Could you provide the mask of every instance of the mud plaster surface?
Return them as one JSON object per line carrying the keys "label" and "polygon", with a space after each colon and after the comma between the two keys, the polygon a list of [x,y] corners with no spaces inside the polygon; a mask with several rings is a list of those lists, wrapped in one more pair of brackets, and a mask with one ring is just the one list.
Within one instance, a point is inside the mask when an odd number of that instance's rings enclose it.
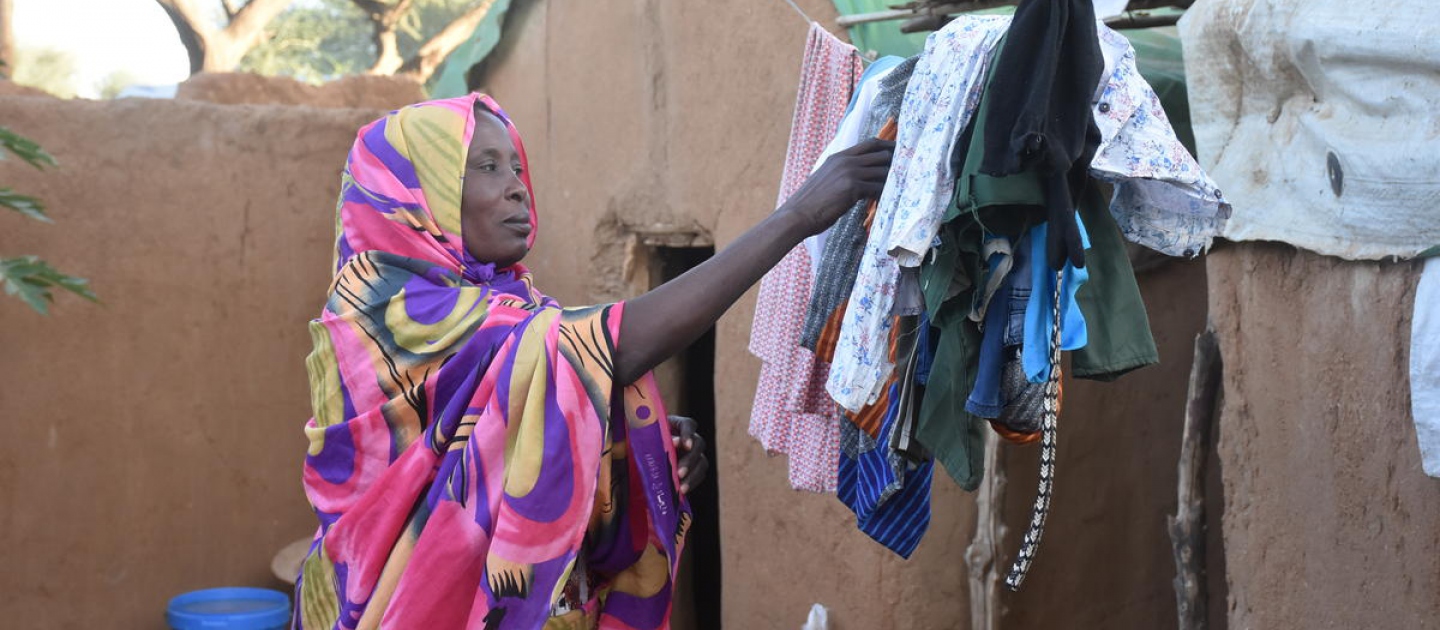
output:
{"label": "mud plaster surface", "polygon": [[1351,628],[1400,629],[1440,627],[1440,486],[1440,481],[1423,474],[1409,408],[1408,371],[1409,327],[1420,263],[1359,263],[1324,257],[1282,245],[1258,243],[1224,247],[1209,256],[1210,304],[1225,363],[1225,396],[1219,438],[1227,511],[1223,518],[1232,628]]}

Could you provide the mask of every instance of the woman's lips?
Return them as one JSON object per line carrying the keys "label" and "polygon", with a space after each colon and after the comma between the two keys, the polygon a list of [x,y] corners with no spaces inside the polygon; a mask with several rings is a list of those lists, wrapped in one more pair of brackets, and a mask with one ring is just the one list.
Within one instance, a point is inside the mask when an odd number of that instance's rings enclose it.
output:
{"label": "woman's lips", "polygon": [[510,229],[520,234],[528,236],[532,229],[528,216],[523,218],[516,218],[508,219],[502,223]]}

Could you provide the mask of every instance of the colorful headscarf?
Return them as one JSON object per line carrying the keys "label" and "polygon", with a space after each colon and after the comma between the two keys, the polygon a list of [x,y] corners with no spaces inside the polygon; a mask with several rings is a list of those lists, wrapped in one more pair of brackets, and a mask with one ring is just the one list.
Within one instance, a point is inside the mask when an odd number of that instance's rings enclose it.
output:
{"label": "colorful headscarf", "polygon": [[314,416],[305,429],[310,443],[304,471],[304,486],[321,524],[297,585],[296,628],[539,628],[551,623],[635,629],[668,627],[673,576],[691,516],[680,494],[665,412],[650,375],[629,387],[613,381],[613,360],[624,304],[564,309],[535,289],[521,265],[499,270],[468,255],[460,235],[461,180],[478,104],[502,120],[524,162],[523,147],[513,125],[494,101],[480,94],[407,106],[361,129],[344,171],[338,211],[336,270],[325,311],[309,325],[315,349],[308,358]]}

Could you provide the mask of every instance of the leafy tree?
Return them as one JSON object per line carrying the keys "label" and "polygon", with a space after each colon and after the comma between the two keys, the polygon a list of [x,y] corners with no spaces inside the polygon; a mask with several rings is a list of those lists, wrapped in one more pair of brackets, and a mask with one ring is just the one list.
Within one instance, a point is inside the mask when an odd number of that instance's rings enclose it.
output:
{"label": "leafy tree", "polygon": [[18,48],[15,53],[14,73],[11,78],[15,83],[37,88],[61,98],[74,98],[78,92],[73,80],[77,72],[76,59],[69,52],[48,48]]}
{"label": "leafy tree", "polygon": [[[0,281],[7,294],[19,298],[40,314],[48,314],[50,304],[54,299],[52,291],[59,288],[93,301],[98,301],[85,279],[63,274],[38,257],[28,255],[10,258],[0,258]],[[57,166],[56,160],[35,143],[0,126],[0,159],[4,159],[6,151],[38,169]],[[45,214],[43,204],[35,198],[17,193],[9,188],[0,188],[0,206],[30,218],[48,223],[52,220]]]}
{"label": "leafy tree", "polygon": [[282,14],[267,27],[266,39],[247,54],[239,65],[239,70],[267,75],[282,75],[312,83],[318,83],[342,76],[362,73],[371,65],[374,54],[369,35],[371,29],[368,17],[349,0],[311,0],[298,3]]}
{"label": "leafy tree", "polygon": [[124,69],[120,69],[113,72],[104,77],[96,85],[96,91],[101,99],[114,99],[126,88],[141,82],[134,73]]}
{"label": "leafy tree", "polygon": [[[409,75],[421,81],[428,81],[444,60],[474,32],[494,5],[496,0],[431,0],[427,2],[419,0],[350,0],[368,14],[371,20],[376,57],[368,73],[386,75]],[[402,34],[423,42],[411,53],[404,49],[401,44]],[[423,40],[419,37],[421,22],[428,17],[427,25],[444,24],[442,28],[429,32]],[[433,17],[447,17],[441,21],[435,21]]]}
{"label": "leafy tree", "polygon": [[252,49],[239,66],[243,70],[272,75],[285,75],[313,83],[351,74],[405,75],[423,81],[429,80],[445,58],[470,36],[494,4],[493,0],[300,0],[266,27],[266,40]]}

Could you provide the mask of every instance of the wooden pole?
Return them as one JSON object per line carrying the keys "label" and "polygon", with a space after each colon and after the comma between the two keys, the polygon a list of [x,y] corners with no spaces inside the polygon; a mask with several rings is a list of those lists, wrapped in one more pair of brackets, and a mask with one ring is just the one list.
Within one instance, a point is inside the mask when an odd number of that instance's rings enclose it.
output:
{"label": "wooden pole", "polygon": [[971,617],[970,630],[998,630],[1000,613],[999,586],[1002,574],[998,567],[999,547],[1005,539],[1007,531],[1003,518],[1003,504],[1007,483],[1002,454],[996,436],[989,435],[985,447],[985,477],[976,496],[976,525],[972,540],[965,553],[965,559],[969,569],[969,606]]}
{"label": "wooden pole", "polygon": [[[970,2],[921,4],[905,8],[840,16],[836,21],[837,25],[847,28],[855,25],[878,22],[944,16],[1015,5],[1016,0],[974,0]],[[1132,0],[1126,14],[1104,19],[1105,23],[1112,28],[1121,29],[1174,25],[1178,19],[1179,15],[1153,15],[1142,13],[1135,13],[1157,8],[1172,7],[1184,9],[1193,4],[1193,0],[1165,0],[1146,2]]]}
{"label": "wooden pole", "polygon": [[1167,519],[1176,569],[1174,584],[1177,600],[1178,630],[1205,630],[1207,623],[1208,594],[1206,587],[1206,539],[1204,489],[1206,465],[1210,451],[1212,428],[1222,390],[1223,363],[1213,329],[1208,324],[1206,330],[1197,335],[1190,377],[1182,438],[1182,449],[1178,466],[1178,498],[1176,515]]}

